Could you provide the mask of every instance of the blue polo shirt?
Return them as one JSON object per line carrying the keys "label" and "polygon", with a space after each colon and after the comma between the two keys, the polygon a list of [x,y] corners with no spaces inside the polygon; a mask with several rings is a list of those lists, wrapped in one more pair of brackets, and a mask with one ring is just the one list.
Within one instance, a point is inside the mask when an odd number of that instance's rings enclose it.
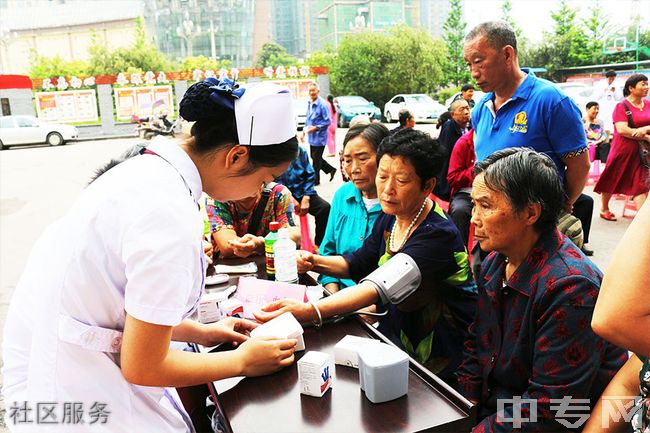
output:
{"label": "blue polo shirt", "polygon": [[325,146],[327,142],[327,130],[331,122],[330,113],[323,98],[317,97],[313,103],[310,99],[307,103],[308,106],[306,114],[305,127],[311,126],[315,126],[319,129],[307,135],[310,146]]}
{"label": "blue polo shirt", "polygon": [[549,81],[538,78],[526,69],[521,70],[528,74],[510,100],[503,104],[495,114],[494,109],[494,92],[487,93],[472,111],[472,122],[476,133],[475,144],[477,161],[481,161],[495,151],[512,147],[526,147],[547,155],[553,159],[563,179],[566,166],[560,159],[580,154],[586,150],[586,136],[583,129],[580,110],[571,99]]}

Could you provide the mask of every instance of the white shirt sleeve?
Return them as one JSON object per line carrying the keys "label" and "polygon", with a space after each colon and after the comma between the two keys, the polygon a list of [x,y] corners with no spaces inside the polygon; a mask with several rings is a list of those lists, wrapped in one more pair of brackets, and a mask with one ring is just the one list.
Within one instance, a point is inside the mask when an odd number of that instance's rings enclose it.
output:
{"label": "white shirt sleeve", "polygon": [[193,216],[173,207],[160,207],[139,218],[125,233],[122,244],[122,254],[127,282],[125,289],[125,308],[128,314],[139,320],[159,325],[174,326],[180,323],[187,308],[188,300],[200,269],[201,239],[200,223],[192,224]]}

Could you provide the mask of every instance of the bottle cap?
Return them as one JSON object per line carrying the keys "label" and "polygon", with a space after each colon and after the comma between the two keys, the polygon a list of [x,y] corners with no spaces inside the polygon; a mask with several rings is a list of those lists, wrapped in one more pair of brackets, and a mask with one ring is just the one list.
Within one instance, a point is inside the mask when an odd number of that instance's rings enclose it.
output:
{"label": "bottle cap", "polygon": [[270,231],[278,231],[280,227],[280,223],[274,221],[269,223],[269,227]]}

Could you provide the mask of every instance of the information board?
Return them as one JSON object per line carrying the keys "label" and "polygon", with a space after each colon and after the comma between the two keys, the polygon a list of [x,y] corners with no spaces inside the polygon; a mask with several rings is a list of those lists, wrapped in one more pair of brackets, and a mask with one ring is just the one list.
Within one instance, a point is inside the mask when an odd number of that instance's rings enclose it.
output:
{"label": "information board", "polygon": [[35,93],[37,115],[41,120],[56,122],[73,122],[98,121],[97,99],[95,89],[85,89],[83,90],[75,90],[51,92],[39,92]]}

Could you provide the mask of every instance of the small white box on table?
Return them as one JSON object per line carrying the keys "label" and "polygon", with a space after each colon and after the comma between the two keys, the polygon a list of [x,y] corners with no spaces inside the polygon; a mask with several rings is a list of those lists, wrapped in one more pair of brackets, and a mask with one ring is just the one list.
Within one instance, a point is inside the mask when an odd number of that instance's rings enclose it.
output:
{"label": "small white box on table", "polygon": [[333,376],[333,366],[331,356],[327,353],[315,351],[308,351],[298,362],[298,372],[300,387],[300,392],[303,394],[317,397],[321,397],[332,386]]}
{"label": "small white box on table", "polygon": [[298,340],[296,346],[296,351],[300,351],[305,350],[303,335],[303,329],[299,322],[295,318],[292,313],[287,312],[282,314],[252,330],[250,334],[253,337],[269,337],[283,339],[290,339],[294,338]]}

